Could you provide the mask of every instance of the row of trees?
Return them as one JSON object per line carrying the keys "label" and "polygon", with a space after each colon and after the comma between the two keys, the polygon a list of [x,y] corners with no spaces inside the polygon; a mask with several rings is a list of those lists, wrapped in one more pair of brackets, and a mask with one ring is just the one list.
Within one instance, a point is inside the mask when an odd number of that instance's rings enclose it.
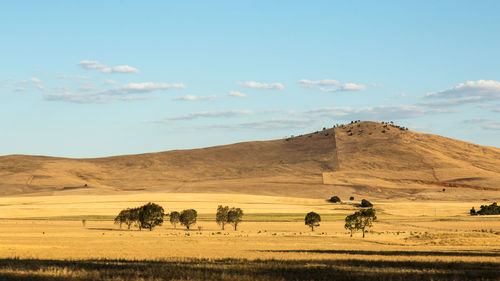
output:
{"label": "row of trees", "polygon": [[496,215],[500,214],[500,206],[495,202],[490,205],[481,205],[479,211],[476,211],[474,207],[470,210],[470,215]]}
{"label": "row of trees", "polygon": [[243,211],[239,208],[234,208],[236,207],[229,208],[229,206],[225,206],[219,205],[217,209],[216,216],[216,221],[218,225],[220,225],[222,230],[224,230],[226,224],[232,224],[234,227],[234,229],[236,232],[238,224],[242,221],[243,214]]}
{"label": "row of trees", "polygon": [[165,215],[166,216],[170,216],[170,222],[175,225],[180,222],[182,224],[189,230],[190,226],[196,223],[197,219],[197,211],[193,209],[189,209],[185,210],[180,213],[175,211],[169,214],[165,214],[162,206],[151,202],[136,208],[128,208],[121,211],[114,219],[115,224],[119,224],[121,229],[123,224],[127,225],[128,230],[133,225],[137,227],[141,230],[144,228],[148,229],[152,231],[154,227],[163,225]]}
{"label": "row of trees", "polygon": [[164,208],[154,203],[150,202],[140,207],[134,208],[128,208],[121,211],[114,220],[115,224],[119,224],[121,229],[123,224],[127,224],[128,230],[133,225],[137,226],[140,230],[147,227],[151,232],[155,226],[162,225],[164,216]]}
{"label": "row of trees", "polygon": [[[133,225],[139,228],[139,230],[146,228],[152,231],[154,227],[163,225],[164,216],[169,216],[170,223],[176,228],[177,224],[182,224],[188,231],[192,225],[196,224],[197,220],[197,211],[193,209],[186,209],[179,213],[177,210],[165,215],[163,207],[151,202],[136,208],[128,208],[121,211],[114,220],[115,224],[119,224],[121,229],[123,224],[127,225],[128,230]],[[225,224],[231,224],[234,226],[234,230],[237,230],[238,225],[242,220],[243,212],[240,208],[218,205],[216,216],[216,222],[224,229]]]}
{"label": "row of trees", "polygon": [[[362,199],[360,205],[362,207],[368,208],[373,207],[373,204],[369,201],[365,199]],[[339,197],[335,195],[336,196],[332,196],[328,201],[334,203],[340,203],[342,202],[340,198]],[[349,199],[350,201],[354,200],[354,197],[352,195]]]}

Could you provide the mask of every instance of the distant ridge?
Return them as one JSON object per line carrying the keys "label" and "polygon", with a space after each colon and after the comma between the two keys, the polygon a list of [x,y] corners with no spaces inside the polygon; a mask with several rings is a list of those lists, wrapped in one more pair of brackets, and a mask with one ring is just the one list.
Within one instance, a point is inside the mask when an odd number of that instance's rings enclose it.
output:
{"label": "distant ridge", "polygon": [[[434,198],[434,191],[442,188],[496,192],[500,191],[500,148],[482,146],[439,136],[409,131],[391,124],[363,121],[290,138],[268,141],[247,142],[199,149],[167,151],[163,152],[89,159],[75,159],[39,156],[12,155],[0,157],[0,195],[8,195],[40,193],[51,194],[55,192],[79,192],[101,194],[116,192],[164,191],[173,192],[221,192],[294,196],[317,198],[335,192],[342,194],[367,194],[375,197],[386,198],[397,196],[425,198]],[[465,199],[468,192],[459,192]]]}

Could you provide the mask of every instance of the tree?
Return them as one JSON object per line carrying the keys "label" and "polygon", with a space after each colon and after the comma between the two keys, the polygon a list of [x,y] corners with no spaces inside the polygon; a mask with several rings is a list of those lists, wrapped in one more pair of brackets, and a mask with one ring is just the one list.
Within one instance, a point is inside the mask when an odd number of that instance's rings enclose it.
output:
{"label": "tree", "polygon": [[358,230],[362,230],[363,234],[363,238],[365,237],[365,233],[366,229],[372,227],[373,223],[377,219],[376,215],[376,211],[372,208],[368,209],[365,209],[358,211],[353,214],[349,215],[345,219],[345,223],[344,228],[348,229],[351,233],[350,236],[352,237],[354,231]]}
{"label": "tree", "polygon": [[472,216],[476,216],[477,214],[477,213],[474,207],[473,206],[470,210],[470,215]]}
{"label": "tree", "polygon": [[217,224],[221,226],[221,227],[223,231],[224,229],[225,224],[229,222],[228,219],[229,206],[225,206],[219,205],[217,209],[216,218],[216,220]]}
{"label": "tree", "polygon": [[320,226],[319,221],[320,223],[321,219],[320,215],[314,212],[310,212],[306,215],[305,220],[305,225],[308,225],[311,229],[313,232],[315,227],[319,227]]}
{"label": "tree", "polygon": [[341,200],[338,196],[334,196],[330,198],[329,201],[333,203],[337,203],[341,202]]}
{"label": "tree", "polygon": [[357,215],[358,217],[357,213],[353,213],[355,214],[348,215],[345,219],[345,223],[344,228],[348,229],[350,232],[350,237],[354,236],[353,235],[353,232],[359,229]]}
{"label": "tree", "polygon": [[174,230],[176,228],[176,224],[179,223],[180,219],[180,213],[176,211],[172,211],[169,216],[170,218],[170,223],[174,226]]}
{"label": "tree", "polygon": [[197,211],[193,209],[186,209],[188,210],[183,210],[180,215],[180,223],[185,226],[186,226],[187,230],[189,230],[191,225],[196,224],[197,218]]}
{"label": "tree", "polygon": [[240,208],[236,208],[232,207],[228,212],[228,216],[227,214],[229,224],[230,223],[233,224],[235,232],[237,229],[238,224],[242,221],[243,212]]}
{"label": "tree", "polygon": [[368,209],[366,209],[358,211],[360,213],[359,218],[359,228],[362,230],[363,234],[363,239],[365,236],[365,230],[372,227],[373,223],[377,218],[376,215],[376,211],[372,208]]}
{"label": "tree", "polygon": [[351,201],[355,200],[354,199],[354,197],[352,196],[348,199]]}
{"label": "tree", "polygon": [[139,218],[140,208],[133,208],[131,209],[126,209],[128,210],[128,214],[127,219],[125,223],[127,224],[128,228],[129,230],[131,226],[133,224],[134,224],[140,229],[138,230],[142,230],[142,225],[139,220]]}
{"label": "tree", "polygon": [[120,211],[120,213],[115,217],[114,222],[115,224],[119,224],[120,225],[120,229],[122,228],[122,224],[127,222],[127,218],[129,214],[128,213],[129,209],[127,209]]}
{"label": "tree", "polygon": [[369,201],[365,199],[362,199],[361,203],[361,207],[373,207],[373,204]]}
{"label": "tree", "polygon": [[140,206],[139,216],[139,220],[141,227],[148,228],[151,232],[155,226],[160,226],[162,225],[164,216],[165,216],[163,207],[157,204],[151,202],[141,207]]}

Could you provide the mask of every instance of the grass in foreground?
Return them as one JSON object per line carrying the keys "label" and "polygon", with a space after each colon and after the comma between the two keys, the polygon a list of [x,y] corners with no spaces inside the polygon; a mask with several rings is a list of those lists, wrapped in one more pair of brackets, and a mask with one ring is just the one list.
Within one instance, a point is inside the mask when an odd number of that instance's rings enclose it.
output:
{"label": "grass in foreground", "polygon": [[302,260],[298,261],[284,260],[260,260],[232,259],[194,259],[151,261],[113,260],[47,260],[25,259],[0,259],[0,280],[37,280],[41,281],[78,280],[267,280],[396,280],[499,280],[498,270],[500,263],[480,262],[406,261],[340,260]]}

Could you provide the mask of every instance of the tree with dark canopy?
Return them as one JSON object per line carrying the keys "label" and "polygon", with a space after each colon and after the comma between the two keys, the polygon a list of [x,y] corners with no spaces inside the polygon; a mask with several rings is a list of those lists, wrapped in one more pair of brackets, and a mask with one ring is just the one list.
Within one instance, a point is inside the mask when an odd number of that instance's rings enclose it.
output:
{"label": "tree with dark canopy", "polygon": [[345,228],[351,231],[351,237],[354,230],[362,230],[363,238],[365,238],[366,229],[373,227],[373,222],[377,220],[376,211],[372,208],[368,209],[365,209],[358,211],[353,214],[346,217],[345,222]]}
{"label": "tree with dark canopy", "polygon": [[187,230],[189,230],[191,225],[196,224],[197,218],[197,211],[193,209],[186,209],[188,210],[183,210],[180,215],[180,223],[185,226],[186,226]]}
{"label": "tree with dark canopy", "polygon": [[237,229],[238,224],[242,221],[243,213],[243,212],[240,208],[236,208],[232,207],[228,212],[228,222],[232,224],[233,224],[235,232]]}
{"label": "tree with dark canopy", "polygon": [[229,208],[230,207],[226,206],[219,205],[217,209],[216,216],[216,220],[217,224],[221,226],[222,230],[224,230],[225,224],[228,223],[229,223],[228,216]]}
{"label": "tree with dark canopy", "polygon": [[139,216],[139,220],[141,227],[145,228],[149,228],[151,232],[155,226],[160,226],[162,225],[164,216],[165,216],[163,207],[157,204],[151,202],[141,207],[140,206]]}
{"label": "tree with dark canopy", "polygon": [[176,211],[172,211],[169,216],[170,218],[170,223],[174,226],[174,230],[176,228],[176,224],[179,223],[180,219],[180,213]]}
{"label": "tree with dark canopy", "polygon": [[310,212],[306,215],[305,220],[305,225],[308,225],[311,229],[313,232],[315,227],[319,227],[320,226],[319,221],[320,223],[321,219],[320,215],[314,212]]}

